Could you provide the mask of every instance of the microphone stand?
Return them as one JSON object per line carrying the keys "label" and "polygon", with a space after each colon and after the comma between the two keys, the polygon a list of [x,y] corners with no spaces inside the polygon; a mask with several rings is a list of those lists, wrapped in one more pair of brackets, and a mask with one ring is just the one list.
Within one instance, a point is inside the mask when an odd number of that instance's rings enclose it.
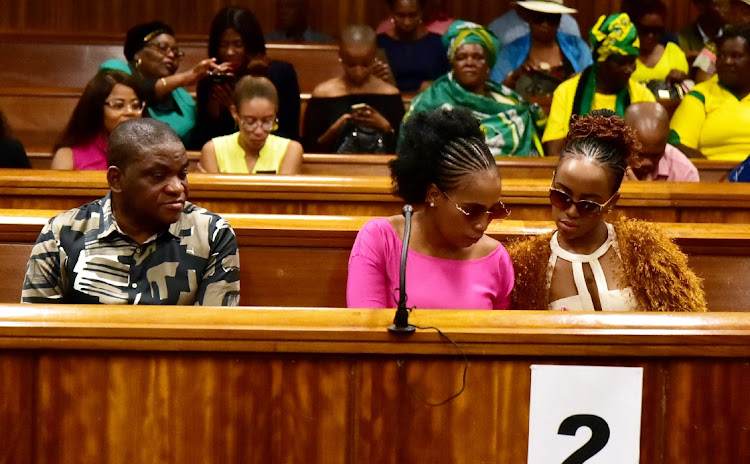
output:
{"label": "microphone stand", "polygon": [[407,299],[406,290],[406,266],[408,247],[410,238],[413,207],[407,204],[403,208],[403,213],[405,217],[405,225],[401,257],[400,268],[399,301],[392,326],[388,326],[388,330],[392,333],[405,334],[412,334],[417,328],[408,322],[409,314],[409,309],[406,304]]}

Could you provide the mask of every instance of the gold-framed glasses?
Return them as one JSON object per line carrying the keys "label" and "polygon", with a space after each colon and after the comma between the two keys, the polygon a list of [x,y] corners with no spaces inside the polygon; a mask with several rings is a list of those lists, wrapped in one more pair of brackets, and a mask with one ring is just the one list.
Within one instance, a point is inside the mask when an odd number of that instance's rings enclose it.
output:
{"label": "gold-framed glasses", "polygon": [[505,206],[503,202],[499,201],[487,209],[485,206],[478,204],[472,204],[461,206],[457,203],[445,192],[442,193],[455,205],[456,209],[465,215],[468,220],[475,223],[480,221],[486,216],[490,221],[495,220],[504,220],[510,215],[511,210]]}

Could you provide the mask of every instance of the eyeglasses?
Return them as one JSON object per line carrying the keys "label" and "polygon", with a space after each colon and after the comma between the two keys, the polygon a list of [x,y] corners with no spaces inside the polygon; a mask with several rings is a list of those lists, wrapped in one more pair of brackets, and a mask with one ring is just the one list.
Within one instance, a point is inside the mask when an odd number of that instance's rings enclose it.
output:
{"label": "eyeglasses", "polygon": [[157,51],[161,54],[165,56],[171,51],[175,59],[180,59],[184,57],[184,54],[179,47],[172,47],[166,44],[157,42],[151,42],[145,45]]}
{"label": "eyeglasses", "polygon": [[616,193],[611,196],[603,205],[589,200],[583,200],[575,201],[566,193],[558,189],[550,188],[549,193],[550,202],[554,207],[564,211],[568,209],[571,205],[575,205],[578,214],[583,217],[590,217],[599,214],[612,200],[615,197]]}
{"label": "eyeglasses", "polygon": [[636,25],[636,29],[639,35],[644,36],[649,35],[662,36],[665,32],[665,26],[654,26]]}
{"label": "eyeglasses", "polygon": [[104,105],[108,106],[116,111],[122,111],[126,108],[134,112],[142,112],[145,107],[146,103],[138,100],[135,100],[128,103],[122,100],[114,100],[112,101],[105,101]]}
{"label": "eyeglasses", "polygon": [[252,118],[240,118],[240,124],[242,128],[248,131],[254,131],[259,127],[266,132],[270,132],[276,129],[278,121],[277,119],[271,120],[263,120]]}
{"label": "eyeglasses", "polygon": [[472,204],[464,209],[457,203],[445,192],[443,193],[455,206],[461,213],[463,213],[470,222],[475,223],[481,220],[487,215],[490,221],[495,220],[505,220],[510,214],[511,210],[508,208],[500,201],[491,206],[488,210],[482,205],[476,204]]}

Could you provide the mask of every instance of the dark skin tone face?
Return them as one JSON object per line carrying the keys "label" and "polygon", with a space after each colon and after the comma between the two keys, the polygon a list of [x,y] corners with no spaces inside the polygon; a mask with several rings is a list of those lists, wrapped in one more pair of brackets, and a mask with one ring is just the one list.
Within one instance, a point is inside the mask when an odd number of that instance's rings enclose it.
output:
{"label": "dark skin tone face", "polygon": [[183,209],[189,192],[187,177],[189,163],[184,146],[178,142],[156,144],[149,147],[140,147],[140,152],[133,155],[130,161],[122,169],[114,166],[108,169],[107,176],[113,198],[113,209],[115,218],[122,230],[140,244],[153,235],[166,230],[172,224],[178,220]]}
{"label": "dark skin tone face", "polygon": [[663,126],[649,127],[647,126],[635,127],[638,139],[642,145],[639,154],[639,162],[637,166],[631,166],[634,173],[639,180],[643,180],[650,174],[657,170],[658,164],[664,154],[669,132],[668,124]]}
{"label": "dark skin tone face", "polygon": [[397,0],[394,5],[392,11],[392,16],[394,23],[396,35],[402,39],[413,39],[417,34],[421,23],[422,13],[419,4],[416,0]]}
{"label": "dark skin tone face", "polygon": [[168,34],[160,34],[151,40],[140,50],[134,56],[137,62],[140,58],[140,64],[135,64],[140,72],[146,77],[156,79],[173,75],[177,70],[181,58],[177,57],[174,51],[177,47],[177,43],[175,38]]}
{"label": "dark skin tone face", "polygon": [[479,44],[464,44],[457,49],[454,55],[452,66],[454,79],[463,87],[468,91],[479,94],[484,94],[484,86],[486,81],[489,77],[490,69],[487,62],[484,49]]}
{"label": "dark skin tone face", "polygon": [[725,40],[720,46],[716,64],[717,72],[720,82],[741,98],[750,93],[750,47],[745,39],[741,37],[734,37]]}
{"label": "dark skin tone face", "polygon": [[647,55],[651,53],[661,41],[665,30],[665,18],[656,13],[649,13],[641,17],[636,25],[640,42],[640,49],[642,54]]}
{"label": "dark skin tone face", "polygon": [[358,44],[341,44],[339,55],[346,79],[356,86],[360,86],[370,78],[372,66],[375,60],[376,50],[374,46]]}
{"label": "dark skin tone face", "polygon": [[605,61],[598,64],[597,89],[600,93],[611,94],[616,94],[627,85],[630,77],[635,70],[637,56],[631,56],[611,55]]}
{"label": "dark skin tone face", "polygon": [[556,34],[559,27],[561,16],[560,14],[545,13],[529,10],[525,8],[520,8],[521,17],[529,24],[531,33],[532,40],[540,43],[549,44],[556,40]]}

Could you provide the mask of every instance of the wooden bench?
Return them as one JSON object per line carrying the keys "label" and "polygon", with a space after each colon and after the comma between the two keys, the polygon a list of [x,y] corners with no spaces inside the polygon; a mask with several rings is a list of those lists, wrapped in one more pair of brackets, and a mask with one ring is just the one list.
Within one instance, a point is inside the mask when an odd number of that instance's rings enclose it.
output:
{"label": "wooden bench", "polygon": [[[403,203],[391,193],[391,179],[386,177],[286,176],[262,175],[230,175],[195,173],[190,175],[190,200],[217,213],[256,213],[283,214],[385,216],[400,213]],[[661,222],[750,223],[750,185],[727,183],[694,183],[624,182],[621,191],[622,195],[613,215],[632,217]],[[103,196],[108,191],[104,172],[45,171],[41,170],[0,170],[0,208],[25,209],[70,209]],[[503,199],[513,210],[511,218],[521,220],[550,220],[551,209],[548,198],[549,179],[505,179],[503,183]]]}
{"label": "wooden bench", "polygon": [[[245,305],[344,307],[348,257],[358,231],[369,217],[296,216],[292,215],[238,215],[226,214],[226,218],[234,228],[240,247],[242,293],[240,302]],[[708,224],[663,224],[665,231],[690,256],[690,265],[704,281],[710,309],[726,311],[750,311],[750,273],[746,272],[750,264],[750,225]],[[0,302],[19,302],[22,281],[31,248],[45,222],[57,212],[51,211],[17,210],[0,210],[0,276]],[[551,230],[554,224],[548,222],[506,221],[491,224],[488,234],[505,243],[516,238]]]}
{"label": "wooden bench", "polygon": [[384,330],[394,317],[392,310],[161,307],[39,306],[0,305],[0,424],[10,445],[0,447],[0,462],[70,464],[84,462],[246,462],[385,463],[526,462],[528,443],[531,364],[628,366],[643,368],[643,393],[640,429],[640,462],[654,464],[697,462],[740,463],[750,460],[750,408],[744,407],[750,375],[750,321],[740,314],[580,314],[541,312],[415,310],[411,323],[438,327],[470,357],[465,390],[455,399],[437,408],[424,403],[443,400],[460,390],[464,365],[454,347],[432,331],[420,330],[405,340]]}

